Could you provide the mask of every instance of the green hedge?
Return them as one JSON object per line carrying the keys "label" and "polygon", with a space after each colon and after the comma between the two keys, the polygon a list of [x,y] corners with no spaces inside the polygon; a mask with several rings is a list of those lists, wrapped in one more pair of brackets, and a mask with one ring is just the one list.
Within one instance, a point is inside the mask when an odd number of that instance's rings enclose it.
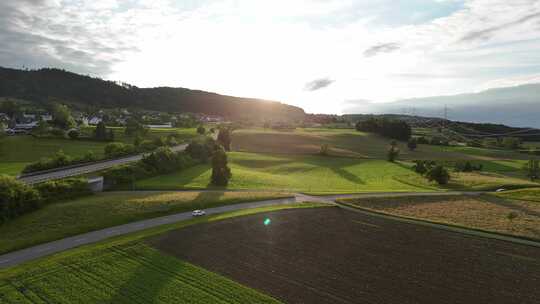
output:
{"label": "green hedge", "polygon": [[0,176],[0,223],[37,209],[41,206],[42,200],[38,191],[30,186],[11,177],[7,176]]}
{"label": "green hedge", "polygon": [[93,194],[89,187],[87,180],[82,178],[70,178],[66,179],[45,182],[37,184],[33,187],[40,193],[43,203],[49,203],[63,200],[72,199]]}
{"label": "green hedge", "polygon": [[169,147],[160,147],[154,152],[147,155],[141,160],[137,162],[113,167],[104,171],[103,174],[105,182],[108,186],[112,186],[122,184],[127,184],[136,180],[181,170],[195,165],[199,163],[199,161],[194,159],[186,152],[173,152]]}

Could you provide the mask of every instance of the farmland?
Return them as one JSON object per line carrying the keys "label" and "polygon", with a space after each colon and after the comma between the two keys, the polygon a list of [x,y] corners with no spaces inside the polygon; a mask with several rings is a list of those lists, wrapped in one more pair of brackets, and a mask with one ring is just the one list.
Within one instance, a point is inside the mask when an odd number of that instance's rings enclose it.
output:
{"label": "farmland", "polygon": [[239,192],[235,193],[213,192],[108,192],[69,201],[50,204],[34,212],[10,221],[0,225],[0,254],[18,249],[86,232],[144,219],[182,212],[244,202],[277,198],[288,196],[284,193],[264,192]]}
{"label": "farmland", "polygon": [[[445,196],[415,197],[404,197],[388,199],[382,198],[373,198],[342,200],[348,205],[372,211],[409,218],[425,220],[438,223],[454,225],[530,238],[540,239],[540,204],[537,202],[502,199],[498,197],[524,197],[503,193],[496,197],[491,195],[451,197]],[[518,193],[529,190],[517,190]]]}
{"label": "farmland", "polygon": [[525,246],[499,241],[462,235],[432,228],[372,217],[336,208],[288,210],[237,218],[188,227],[151,238],[147,243],[163,252],[228,277],[244,285],[258,290],[286,303],[515,303],[537,303],[540,299],[540,293],[536,287],[540,278],[539,248]]}
{"label": "farmland", "polygon": [[188,263],[160,253],[141,242],[144,238],[176,228],[180,228],[199,223],[215,221],[233,217],[293,208],[316,208],[318,204],[303,204],[275,206],[244,210],[197,219],[155,228],[94,245],[86,246],[16,267],[0,271],[0,303],[132,303],[140,301],[144,303],[156,302],[163,303],[280,303],[270,297],[236,283],[231,280]]}

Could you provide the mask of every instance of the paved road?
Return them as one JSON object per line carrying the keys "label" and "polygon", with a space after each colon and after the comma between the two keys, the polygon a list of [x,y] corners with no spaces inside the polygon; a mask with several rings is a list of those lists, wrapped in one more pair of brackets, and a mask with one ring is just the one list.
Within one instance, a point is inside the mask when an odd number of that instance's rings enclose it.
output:
{"label": "paved road", "polygon": [[[184,212],[176,214],[144,220],[90,232],[35,246],[1,255],[0,256],[0,269],[14,266],[35,259],[70,249],[82,245],[94,243],[108,238],[131,233],[158,226],[168,224],[184,221],[192,218],[191,212]],[[237,204],[205,209],[207,215],[266,206],[288,204],[303,202],[311,202],[334,203],[335,199],[342,198],[365,197],[421,196],[444,195],[476,195],[480,192],[450,192],[398,193],[392,192],[390,193],[368,193],[322,196],[313,196],[302,194],[297,194],[293,197],[287,198]]]}
{"label": "paved road", "polygon": [[[109,168],[114,166],[128,163],[140,160],[144,154],[140,154],[133,156],[122,158],[104,161],[87,165],[75,167],[70,168],[46,173],[23,177],[21,177],[18,179],[28,184],[32,184],[49,180],[52,180],[75,176],[98,171]],[[170,148],[174,151],[182,151],[186,149],[187,144],[183,144]]]}

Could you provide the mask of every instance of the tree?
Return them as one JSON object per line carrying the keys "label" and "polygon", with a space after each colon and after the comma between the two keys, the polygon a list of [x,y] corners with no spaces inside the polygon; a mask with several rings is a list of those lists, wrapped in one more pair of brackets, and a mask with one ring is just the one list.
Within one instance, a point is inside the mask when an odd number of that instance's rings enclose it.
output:
{"label": "tree", "polygon": [[39,193],[32,187],[14,178],[3,175],[0,175],[0,223],[23,214],[39,208],[41,199]]}
{"label": "tree", "polygon": [[108,130],[107,139],[109,141],[114,141],[115,136],[114,135],[114,131],[111,129]]}
{"label": "tree", "polygon": [[412,151],[416,150],[417,146],[417,140],[414,138],[410,138],[407,145],[410,151]]}
{"label": "tree", "polygon": [[394,140],[393,142],[392,140],[390,148],[388,149],[387,156],[388,161],[393,162],[398,158],[400,151],[398,147],[397,148],[397,144]]}
{"label": "tree", "polygon": [[197,133],[201,135],[204,135],[206,132],[206,128],[205,130],[204,126],[200,125],[197,129]]}
{"label": "tree", "polygon": [[66,130],[75,126],[75,122],[68,107],[65,105],[54,103],[52,107],[52,114],[53,118],[52,123],[56,126],[65,130]]}
{"label": "tree", "polygon": [[147,127],[140,123],[135,119],[133,118],[129,118],[126,123],[125,134],[128,136],[136,136],[145,137],[148,132],[148,127]]}
{"label": "tree", "polygon": [[0,111],[1,113],[5,113],[9,118],[14,118],[16,115],[21,113],[21,109],[20,105],[16,102],[8,99],[9,100],[3,101],[0,105]]}
{"label": "tree", "polygon": [[533,181],[534,181],[540,178],[540,161],[536,159],[531,159],[525,164],[524,168],[526,172],[527,177],[528,177]]}
{"label": "tree", "polygon": [[232,174],[230,169],[228,166],[228,161],[226,153],[222,147],[219,147],[215,152],[212,158],[212,169],[211,184],[218,186],[227,186]]}
{"label": "tree", "polygon": [[222,145],[226,151],[230,151],[231,139],[231,129],[227,127],[224,127],[220,128],[217,139],[218,143]]}
{"label": "tree", "polygon": [[105,141],[108,139],[106,126],[104,122],[102,121],[98,123],[94,132],[94,137],[96,140]]}
{"label": "tree", "polygon": [[450,175],[448,171],[441,165],[437,165],[429,170],[426,175],[426,176],[431,183],[431,181],[435,181],[440,185],[445,185],[449,182],[450,178]]}

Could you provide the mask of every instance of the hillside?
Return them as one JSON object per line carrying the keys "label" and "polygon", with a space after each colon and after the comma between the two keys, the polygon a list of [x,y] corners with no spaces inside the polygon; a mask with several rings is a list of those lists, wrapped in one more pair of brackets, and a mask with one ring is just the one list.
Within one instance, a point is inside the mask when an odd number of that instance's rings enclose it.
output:
{"label": "hillside", "polygon": [[207,92],[182,88],[159,87],[155,88],[140,88],[126,84],[118,84],[114,82],[77,74],[57,69],[44,69],[28,71],[4,68],[0,67],[0,97],[12,97],[43,103],[51,99],[57,99],[74,105],[81,108],[92,107],[112,108],[117,107],[125,107],[172,112],[189,112],[223,116],[229,118],[241,118],[275,120],[292,120],[303,118],[305,114],[303,109],[273,101],[228,96]]}

